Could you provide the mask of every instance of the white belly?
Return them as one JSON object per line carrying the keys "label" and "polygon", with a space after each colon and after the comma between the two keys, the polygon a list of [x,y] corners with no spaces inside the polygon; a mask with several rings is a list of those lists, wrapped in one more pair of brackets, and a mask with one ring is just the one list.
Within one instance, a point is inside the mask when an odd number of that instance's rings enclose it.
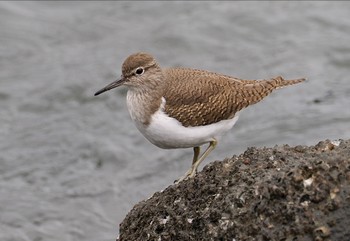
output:
{"label": "white belly", "polygon": [[223,134],[232,128],[235,123],[238,119],[238,115],[229,120],[224,120],[217,123],[212,124],[204,126],[192,127],[185,127],[177,120],[166,115],[163,111],[159,110],[152,117],[150,125],[147,128],[141,125],[137,125],[141,133],[152,143],[157,146],[161,148],[169,149],[174,148],[187,148],[192,147],[199,146],[214,140],[218,140]]}

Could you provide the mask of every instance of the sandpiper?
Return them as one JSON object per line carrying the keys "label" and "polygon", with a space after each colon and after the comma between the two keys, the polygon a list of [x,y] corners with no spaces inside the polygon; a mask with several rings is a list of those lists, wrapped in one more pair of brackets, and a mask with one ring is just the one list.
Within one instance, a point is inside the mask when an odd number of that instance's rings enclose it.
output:
{"label": "sandpiper", "polygon": [[[238,114],[240,110],[260,101],[275,89],[285,86],[303,82],[304,78],[299,79],[285,80],[280,76],[266,80],[245,80],[208,71],[186,68],[161,68],[153,56],[147,53],[140,52],[131,55],[125,60],[122,66],[122,74],[120,79],[113,82],[95,93],[95,96],[122,85],[127,86],[127,105],[129,113],[137,128],[150,142],[159,147],[167,149],[176,148],[193,148],[194,152],[191,168],[177,182],[194,176],[199,165],[216,146],[220,137],[226,132],[231,129],[238,119]],[[200,146],[209,143],[207,149],[200,156]]]}

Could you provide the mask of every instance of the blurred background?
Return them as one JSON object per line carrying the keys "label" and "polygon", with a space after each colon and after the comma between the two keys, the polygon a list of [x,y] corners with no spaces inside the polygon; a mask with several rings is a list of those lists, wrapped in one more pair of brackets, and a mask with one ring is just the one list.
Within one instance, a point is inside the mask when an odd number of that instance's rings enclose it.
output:
{"label": "blurred background", "polygon": [[323,139],[350,138],[350,83],[350,3],[345,2],[91,2],[39,2],[0,1],[0,220],[0,241],[61,241],[80,240],[97,241],[114,240],[118,234],[118,226],[133,205],[170,185],[191,166],[192,149],[162,150],[152,145],[140,134],[131,121],[126,106],[126,88],[119,88],[97,97],[93,93],[118,78],[121,73],[120,67],[125,58],[134,52],[145,51],[153,54],[162,66],[182,66],[209,70],[245,79],[264,79],[281,75],[287,78],[308,77],[308,82],[276,91],[263,101],[243,111],[238,122],[206,160],[204,164],[240,154],[249,146],[271,147],[277,144],[312,145]]}

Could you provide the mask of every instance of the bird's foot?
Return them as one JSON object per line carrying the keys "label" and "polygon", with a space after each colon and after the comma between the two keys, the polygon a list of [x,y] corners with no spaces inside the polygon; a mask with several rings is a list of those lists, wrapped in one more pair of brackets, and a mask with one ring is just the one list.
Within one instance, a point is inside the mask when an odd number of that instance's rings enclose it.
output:
{"label": "bird's foot", "polygon": [[192,168],[190,168],[182,177],[177,180],[174,181],[174,184],[178,184],[184,180],[186,180],[190,178],[192,178],[196,175],[197,171],[198,170],[192,170]]}

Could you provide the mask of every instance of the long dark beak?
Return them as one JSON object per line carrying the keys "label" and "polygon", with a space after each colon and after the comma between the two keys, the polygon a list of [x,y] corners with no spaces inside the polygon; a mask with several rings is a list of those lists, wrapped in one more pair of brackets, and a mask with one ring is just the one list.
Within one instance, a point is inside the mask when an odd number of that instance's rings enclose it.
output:
{"label": "long dark beak", "polygon": [[111,89],[115,88],[123,84],[126,80],[123,76],[120,80],[117,80],[111,83],[98,91],[93,95],[96,96]]}

